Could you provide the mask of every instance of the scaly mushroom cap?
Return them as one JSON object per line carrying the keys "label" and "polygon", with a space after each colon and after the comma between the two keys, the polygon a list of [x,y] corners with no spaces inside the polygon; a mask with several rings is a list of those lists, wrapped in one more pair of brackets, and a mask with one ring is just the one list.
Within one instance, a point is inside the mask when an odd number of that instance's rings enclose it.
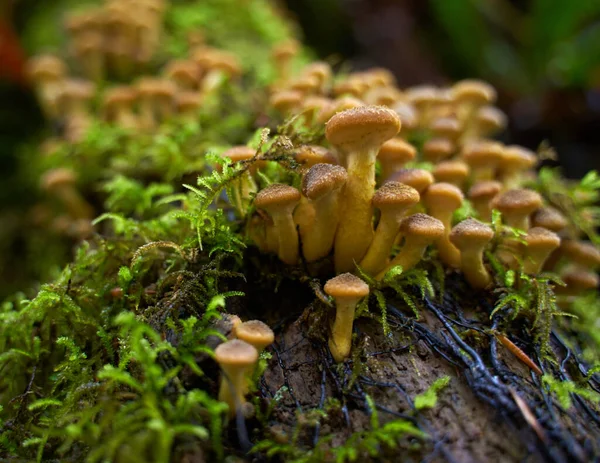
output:
{"label": "scaly mushroom cap", "polygon": [[500,171],[522,171],[534,168],[538,159],[534,152],[526,148],[514,145],[504,147],[499,164]]}
{"label": "scaly mushroom cap", "polygon": [[47,191],[51,191],[66,185],[71,186],[76,183],[76,176],[74,172],[70,169],[66,168],[55,168],[48,171],[42,176],[41,181],[41,186],[42,190]]}
{"label": "scaly mushroom cap", "polygon": [[550,207],[543,207],[534,211],[531,217],[531,227],[541,227],[554,232],[559,232],[568,226],[568,220],[557,210]]}
{"label": "scaly mushroom cap", "polygon": [[462,126],[459,120],[455,117],[451,116],[441,117],[434,120],[430,125],[430,129],[436,137],[443,138],[451,140],[455,140],[461,135],[462,131]]}
{"label": "scaly mushroom cap", "polygon": [[445,211],[450,210],[454,210],[460,207],[464,199],[462,192],[458,187],[448,183],[435,183],[427,188],[423,195],[423,202],[428,209]]}
{"label": "scaly mushroom cap", "polygon": [[426,214],[421,213],[417,213],[403,219],[400,225],[399,230],[401,235],[419,237],[433,242],[443,236],[445,229],[443,223],[437,219]]}
{"label": "scaly mushroom cap", "polygon": [[258,193],[255,198],[255,206],[266,210],[295,205],[300,201],[301,195],[297,189],[291,186],[283,184],[272,184]]}
{"label": "scaly mushroom cap", "polygon": [[381,186],[374,194],[372,202],[373,206],[381,210],[386,209],[398,209],[399,206],[407,209],[413,206],[419,202],[420,196],[417,190],[400,182],[390,181]]}
{"label": "scaly mushroom cap", "polygon": [[378,147],[393,137],[399,132],[401,124],[399,117],[395,112],[385,107],[371,106],[362,106],[338,113],[329,120],[326,125],[326,136],[329,142],[345,150],[355,151],[371,147]]}
{"label": "scaly mushroom cap", "polygon": [[589,268],[594,268],[600,265],[600,250],[590,242],[579,241],[575,240],[565,240],[561,246],[561,253],[567,258],[579,265]]}
{"label": "scaly mushroom cap", "polygon": [[67,72],[67,68],[64,62],[59,58],[53,55],[39,55],[30,59],[27,63],[27,68],[29,76],[35,81],[42,81],[48,79],[57,79],[65,76]]}
{"label": "scaly mushroom cap", "polygon": [[312,200],[317,200],[332,191],[342,187],[346,183],[348,175],[346,171],[343,167],[324,163],[320,163],[311,167],[303,178],[302,183],[302,193],[308,198]]}
{"label": "scaly mushroom cap", "polygon": [[262,352],[267,347],[274,342],[274,333],[270,327],[263,322],[258,320],[251,320],[239,324],[234,327],[234,333],[237,338],[253,346],[257,351]]}
{"label": "scaly mushroom cap", "polygon": [[481,200],[491,200],[499,194],[502,189],[502,184],[497,181],[489,180],[491,181],[481,181],[474,184],[470,189],[467,195],[469,199],[474,201]]}
{"label": "scaly mushroom cap", "polygon": [[350,273],[343,273],[327,281],[324,287],[325,293],[335,298],[361,298],[367,296],[369,293],[369,286],[361,279]]}
{"label": "scaly mushroom cap", "polygon": [[423,169],[401,169],[393,174],[388,180],[403,183],[414,188],[421,194],[434,182],[434,178],[430,172]]}
{"label": "scaly mushroom cap", "polygon": [[462,156],[465,162],[466,162],[473,168],[492,168],[500,162],[503,156],[503,148],[500,143],[491,141],[476,141],[467,144],[463,149]]}
{"label": "scaly mushroom cap", "polygon": [[433,138],[424,143],[423,148],[423,155],[425,159],[430,162],[436,163],[449,157],[455,152],[455,145],[451,140],[443,138]]}
{"label": "scaly mushroom cap", "polygon": [[337,160],[333,153],[329,150],[327,148],[316,145],[302,145],[294,155],[296,161],[304,165],[309,168],[317,164],[323,163],[330,164],[337,164]]}
{"label": "scaly mushroom cap", "polygon": [[416,156],[416,148],[404,140],[399,138],[393,138],[383,143],[378,153],[378,159],[384,162],[388,161],[390,162],[405,163],[413,160]]}
{"label": "scaly mushroom cap", "polygon": [[529,215],[542,206],[542,198],[537,192],[526,189],[513,189],[502,193],[493,200],[492,206],[497,209],[503,214],[510,215],[510,214]]}
{"label": "scaly mushroom cap", "polygon": [[468,248],[483,247],[494,238],[494,230],[489,226],[473,218],[469,218],[455,225],[450,233],[449,238],[453,245],[457,247],[461,251]]}
{"label": "scaly mushroom cap", "polygon": [[580,269],[571,269],[562,274],[561,273],[561,278],[567,286],[567,290],[572,291],[583,291],[595,289],[599,286],[600,279],[596,273]]}
{"label": "scaly mushroom cap", "polygon": [[485,134],[493,134],[505,128],[507,124],[507,117],[501,110],[493,106],[488,105],[480,108],[477,113],[476,118],[479,127]]}
{"label": "scaly mushroom cap", "polygon": [[258,359],[258,350],[250,344],[242,340],[234,339],[220,344],[215,350],[215,360],[221,365],[225,367],[248,367],[256,363]]}
{"label": "scaly mushroom cap", "polygon": [[433,170],[432,173],[437,182],[444,182],[453,184],[457,186],[464,184],[470,172],[469,166],[465,162],[457,160],[453,160],[449,161],[443,161],[436,165]]}
{"label": "scaly mushroom cap", "polygon": [[451,89],[452,98],[455,102],[462,103],[464,102],[478,105],[482,105],[495,102],[497,95],[495,89],[490,85],[483,81],[471,79],[465,79],[454,84]]}

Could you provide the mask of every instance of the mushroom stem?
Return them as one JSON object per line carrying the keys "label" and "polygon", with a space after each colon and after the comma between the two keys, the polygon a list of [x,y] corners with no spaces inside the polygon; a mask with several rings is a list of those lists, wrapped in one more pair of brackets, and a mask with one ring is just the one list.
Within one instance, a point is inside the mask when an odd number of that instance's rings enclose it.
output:
{"label": "mushroom stem", "polygon": [[425,250],[430,243],[430,240],[424,240],[420,237],[411,237],[407,236],[403,246],[396,256],[392,259],[385,269],[380,272],[376,277],[377,280],[381,280],[390,269],[396,266],[400,265],[404,272],[414,267],[422,258]]}
{"label": "mushroom stem", "polygon": [[482,289],[489,285],[492,281],[491,277],[483,263],[483,252],[486,246],[494,236],[493,229],[487,225],[480,222],[474,219],[470,218],[456,225],[452,230],[449,237],[451,242],[460,250],[460,267],[465,277],[471,286],[477,289]]}
{"label": "mushroom stem", "polygon": [[483,248],[468,248],[461,252],[461,270],[472,287],[481,289],[486,287],[490,284],[492,280],[490,275],[483,263]]}
{"label": "mushroom stem", "polygon": [[306,234],[303,240],[303,252],[305,257],[308,262],[314,261],[327,255],[332,250],[335,234],[339,220],[339,190],[313,202],[314,208],[314,220],[312,230]]}

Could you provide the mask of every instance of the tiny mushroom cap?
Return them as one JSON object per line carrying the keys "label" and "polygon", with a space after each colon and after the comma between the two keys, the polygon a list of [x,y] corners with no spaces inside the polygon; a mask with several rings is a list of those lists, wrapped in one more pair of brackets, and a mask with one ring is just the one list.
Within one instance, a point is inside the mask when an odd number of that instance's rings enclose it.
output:
{"label": "tiny mushroom cap", "polygon": [[487,105],[480,108],[477,113],[477,122],[479,130],[485,134],[493,134],[505,128],[507,124],[507,117],[501,110],[491,105]]}
{"label": "tiny mushroom cap", "polygon": [[250,147],[245,145],[241,145],[239,146],[235,146],[223,152],[221,156],[225,158],[229,158],[233,162],[238,162],[248,160],[253,158],[256,153],[256,149]]}
{"label": "tiny mushroom cap", "polygon": [[487,141],[476,141],[468,143],[463,147],[462,156],[463,160],[468,163],[474,172],[476,180],[490,180],[494,173],[496,167],[503,157],[503,148],[500,143],[486,140]]}
{"label": "tiny mushroom cap", "polygon": [[179,111],[183,113],[196,110],[200,107],[201,103],[201,97],[199,93],[192,91],[183,91],[177,93],[175,98],[177,107]]}
{"label": "tiny mushroom cap", "polygon": [[528,221],[528,216],[534,211],[542,206],[542,198],[536,191],[525,189],[513,189],[500,194],[492,202],[492,206],[500,211],[506,220],[506,223],[510,226],[524,230],[527,230],[529,226]]}
{"label": "tiny mushroom cap", "polygon": [[272,52],[273,57],[278,61],[288,60],[293,57],[298,53],[300,47],[297,41],[292,39],[280,43],[275,46]]}
{"label": "tiny mushroom cap", "polygon": [[345,184],[348,177],[346,170],[341,166],[324,163],[320,163],[312,166],[302,180],[302,193],[308,198],[312,200],[317,200],[331,191],[341,187]]}
{"label": "tiny mushroom cap", "polygon": [[250,366],[256,363],[258,359],[258,350],[250,344],[240,339],[236,339],[220,344],[215,350],[215,360],[223,367],[243,367]]}
{"label": "tiny mushroom cap", "polygon": [[385,87],[377,86],[368,90],[364,95],[363,99],[369,104],[380,105],[384,106],[391,107],[401,98],[401,94],[399,90],[393,87]]}
{"label": "tiny mushroom cap", "polygon": [[73,186],[76,182],[76,176],[74,172],[70,169],[66,168],[54,168],[54,169],[47,171],[43,176],[41,180],[41,188],[45,191],[52,191],[60,188],[64,186]]}
{"label": "tiny mushroom cap", "polygon": [[361,279],[350,273],[343,273],[327,281],[324,287],[324,291],[329,295],[335,298],[350,299],[361,299],[369,294],[369,286]]}
{"label": "tiny mushroom cap", "polygon": [[516,145],[509,145],[511,146],[506,146],[502,152],[502,156],[499,163],[499,168],[503,174],[516,171],[522,171],[534,168],[538,160],[536,154],[532,151],[526,148]]}
{"label": "tiny mushroom cap", "polygon": [[535,210],[530,219],[532,227],[541,227],[554,232],[559,232],[568,226],[568,221],[559,211],[551,207],[543,207]]}
{"label": "tiny mushroom cap", "polygon": [[461,135],[462,131],[462,126],[460,122],[456,117],[450,116],[446,116],[435,119],[431,124],[430,128],[434,135],[437,137],[443,138],[451,140],[455,140]]}
{"label": "tiny mushroom cap", "polygon": [[335,114],[326,124],[326,136],[329,142],[345,150],[353,151],[373,147],[379,148],[385,141],[391,139],[399,132],[401,124],[399,117],[395,112],[387,108],[378,106],[361,106]]}
{"label": "tiny mushroom cap", "polygon": [[256,320],[251,320],[239,324],[234,327],[234,333],[237,338],[250,344],[260,353],[267,347],[274,342],[274,333],[272,329],[262,321]]}
{"label": "tiny mushroom cap", "polygon": [[136,100],[138,93],[136,89],[132,87],[128,86],[117,86],[108,89],[104,95],[104,103],[106,107],[120,106],[121,104],[126,105],[130,105]]}
{"label": "tiny mushroom cap", "polygon": [[589,269],[594,269],[600,266],[600,250],[590,242],[579,241],[575,240],[565,240],[561,246],[561,254],[576,264]]}
{"label": "tiny mushroom cap", "polygon": [[529,229],[525,239],[527,246],[525,252],[524,269],[525,273],[535,274],[539,273],[544,263],[551,253],[560,246],[561,240],[558,235],[551,231],[541,227],[534,227]]}
{"label": "tiny mushroom cap", "polygon": [[421,237],[430,241],[436,240],[443,236],[445,229],[443,223],[433,217],[423,213],[416,213],[402,220],[400,227],[400,233],[405,236],[409,235],[414,236]]}
{"label": "tiny mushroom cap", "polygon": [[332,73],[331,67],[328,63],[321,61],[317,61],[309,64],[302,70],[302,74],[317,77],[319,81],[321,86],[323,86],[331,79]]}
{"label": "tiny mushroom cap", "polygon": [[67,68],[64,62],[59,58],[53,55],[39,55],[30,59],[27,64],[28,72],[31,77],[34,81],[43,81],[49,78],[52,79],[56,79],[65,76],[67,72]]}
{"label": "tiny mushroom cap", "polygon": [[198,65],[192,61],[180,60],[172,60],[167,66],[165,72],[166,76],[189,87],[193,87],[198,83],[199,73]]}
{"label": "tiny mushroom cap", "polygon": [[[561,274],[561,280],[567,285],[566,292],[573,292],[590,290],[595,289],[600,285],[600,279],[596,273],[583,269],[577,268],[573,268]],[[564,288],[556,287],[557,292],[564,292]]]}
{"label": "tiny mushroom cap", "polygon": [[318,122],[324,123],[337,113],[343,111],[365,105],[363,101],[353,96],[346,95],[338,98],[332,101],[319,113],[318,118]]}
{"label": "tiny mushroom cap", "polygon": [[393,174],[387,181],[394,181],[403,183],[412,187],[417,190],[421,195],[434,181],[433,175],[429,171],[422,169],[401,169]]}
{"label": "tiny mushroom cap", "polygon": [[457,82],[452,86],[451,91],[453,100],[460,103],[464,102],[478,105],[482,105],[492,103],[496,100],[497,95],[495,89],[487,83],[480,80],[470,79],[466,79]]}
{"label": "tiny mushroom cap", "polygon": [[491,241],[494,236],[494,232],[491,227],[473,218],[469,218],[461,222],[452,228],[449,238],[453,245],[460,250],[461,258],[461,262],[460,267],[467,280],[472,287],[480,289],[488,286],[491,282],[491,277],[483,264],[483,251],[486,245]]}
{"label": "tiny mushroom cap", "polygon": [[265,209],[268,211],[271,209],[276,209],[282,207],[286,207],[290,205],[295,205],[300,200],[301,194],[297,189],[291,186],[283,184],[273,184],[257,193],[255,200],[256,207]]}
{"label": "tiny mushroom cap", "polygon": [[417,112],[413,105],[407,102],[403,101],[398,101],[393,107],[394,111],[400,116],[401,122],[404,131],[413,129],[417,126],[418,122]]}
{"label": "tiny mushroom cap", "polygon": [[390,208],[396,209],[399,205],[408,208],[418,203],[420,199],[420,196],[417,190],[410,186],[399,182],[391,181],[382,185],[375,193],[373,197],[373,205],[380,210]]}
{"label": "tiny mushroom cap", "polygon": [[468,192],[467,197],[472,203],[475,209],[478,213],[481,219],[485,221],[490,221],[492,208],[491,205],[492,200],[499,194],[502,189],[502,183],[496,181],[491,180],[487,181],[479,181],[472,186]]}
{"label": "tiny mushroom cap", "polygon": [[271,96],[270,101],[271,106],[280,112],[286,114],[292,111],[297,108],[300,104],[302,100],[303,96],[301,92],[294,90],[283,90],[275,93]]}
{"label": "tiny mushroom cap", "polygon": [[429,104],[437,102],[439,97],[437,88],[433,86],[429,85],[420,85],[411,87],[406,90],[405,95],[406,99],[415,106],[415,107],[419,109]]}
{"label": "tiny mushroom cap", "polygon": [[462,188],[470,172],[469,166],[465,162],[458,160],[453,160],[449,161],[443,161],[436,165],[433,170],[432,173],[437,182],[444,182],[452,184],[460,188]]}
{"label": "tiny mushroom cap", "polygon": [[287,86],[290,90],[299,91],[304,95],[314,93],[318,91],[321,85],[321,81],[318,77],[311,75],[303,75],[295,79],[287,84]]}
{"label": "tiny mushroom cap", "polygon": [[320,163],[333,164],[337,164],[337,160],[335,156],[331,151],[324,147],[316,145],[303,145],[295,152],[294,156],[297,162],[298,162],[309,168]]}
{"label": "tiny mushroom cap", "polygon": [[423,155],[425,160],[431,162],[436,163],[450,157],[455,151],[455,147],[454,143],[450,140],[445,138],[433,138],[424,143],[423,148]]}
{"label": "tiny mushroom cap", "polygon": [[381,147],[377,156],[382,165],[382,178],[386,178],[405,164],[413,160],[416,156],[416,148],[409,143],[399,138],[393,138],[386,141]]}

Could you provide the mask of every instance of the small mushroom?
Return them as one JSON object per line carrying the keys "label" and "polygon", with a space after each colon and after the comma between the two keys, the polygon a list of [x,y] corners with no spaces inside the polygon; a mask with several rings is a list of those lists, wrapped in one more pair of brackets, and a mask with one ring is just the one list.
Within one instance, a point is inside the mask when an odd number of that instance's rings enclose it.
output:
{"label": "small mushroom", "polygon": [[600,250],[593,244],[589,242],[574,240],[564,240],[560,247],[560,251],[563,256],[578,266],[590,270],[594,270],[600,266]]}
{"label": "small mushroom", "polygon": [[328,255],[332,248],[340,216],[340,193],[348,178],[347,172],[343,167],[334,165],[321,163],[312,166],[302,180],[302,192],[312,205],[314,213],[313,219],[306,223],[300,223],[300,234],[302,238],[303,254],[307,262],[315,261]]}
{"label": "small mushroom", "polygon": [[[231,203],[242,217],[246,214],[253,195],[257,190],[257,186],[252,175],[253,170],[257,168],[252,166],[240,175],[239,178],[233,181],[231,191],[233,197],[229,198]],[[230,159],[233,164],[251,160],[256,156],[256,149],[243,145],[233,147],[222,153],[221,157]]]}
{"label": "small mushroom", "polygon": [[378,153],[377,158],[381,165],[381,177],[383,180],[388,179],[390,175],[404,167],[405,164],[413,160],[416,156],[416,149],[409,143],[399,138],[393,138],[383,143]]}
{"label": "small mushroom", "polygon": [[242,322],[234,325],[233,332],[236,338],[241,340],[253,346],[259,354],[263,352],[265,348],[272,344],[274,341],[274,331],[266,324],[259,320],[249,320],[251,321]]}
{"label": "small mushroom", "polygon": [[76,175],[72,170],[65,168],[56,168],[46,172],[41,180],[41,189],[54,195],[62,202],[73,219],[91,219],[94,214],[93,208],[89,205],[76,189]]}
{"label": "small mushroom", "polygon": [[280,184],[272,184],[258,193],[255,198],[255,204],[257,208],[267,211],[273,221],[278,239],[278,256],[285,263],[289,265],[296,265],[298,261],[298,236],[293,218],[293,211],[300,201],[301,194],[297,189],[288,185]]}
{"label": "small mushroom", "polygon": [[353,269],[355,262],[359,262],[365,254],[371,242],[373,234],[372,222],[373,218],[371,201],[375,190],[375,166],[377,154],[383,143],[396,135],[400,129],[400,120],[395,112],[387,108],[374,106],[362,106],[338,113],[326,123],[326,137],[342,154],[348,177],[344,191],[342,211],[334,245],[335,249],[334,259],[336,271],[341,272]]}
{"label": "small mushroom", "polygon": [[301,164],[307,169],[309,169],[315,165],[320,163],[333,164],[337,164],[337,159],[331,151],[324,147],[316,145],[303,145],[294,153],[294,157],[297,162]]}
{"label": "small mushroom", "polygon": [[455,145],[451,140],[442,138],[432,138],[424,143],[423,148],[423,160],[436,164],[452,156],[456,149]]}
{"label": "small mushroom", "polygon": [[455,143],[462,133],[462,126],[460,122],[456,117],[452,116],[446,116],[444,117],[440,117],[432,121],[430,128],[435,138],[440,138],[449,140]]}
{"label": "small mushroom", "polygon": [[502,189],[502,184],[499,182],[491,180],[493,181],[481,181],[474,184],[468,192],[467,196],[481,220],[486,222],[490,222],[492,218],[492,200],[498,195]]}
{"label": "small mushroom", "polygon": [[550,254],[560,246],[561,241],[558,235],[544,228],[538,227],[534,227],[529,229],[525,239],[527,245],[525,251],[523,266],[523,271],[528,274],[536,275],[539,274]]}
{"label": "small mushroom", "polygon": [[393,245],[398,232],[400,223],[407,211],[419,202],[420,196],[416,189],[398,182],[387,182],[377,190],[373,198],[373,206],[381,211],[380,219],[375,232],[373,240],[365,256],[360,262],[360,266],[366,273],[375,275],[384,268],[388,260]]}
{"label": "small mushroom", "polygon": [[496,134],[505,128],[507,124],[507,116],[499,109],[490,105],[480,107],[475,116],[475,123],[477,135],[480,137],[490,137]]}
{"label": "small mushroom", "polygon": [[125,129],[134,129],[138,127],[138,120],[133,110],[133,106],[137,98],[137,93],[134,88],[126,86],[119,86],[108,89],[104,95],[104,110],[108,121],[113,121],[119,126]]}
{"label": "small mushroom", "polygon": [[369,286],[361,279],[349,273],[343,273],[327,281],[324,287],[325,293],[334,298],[336,307],[336,316],[332,328],[332,332],[328,344],[333,357],[336,362],[340,362],[349,357],[351,349],[352,339],[352,332],[355,310],[360,300],[369,295]]}
{"label": "small mushroom", "polygon": [[530,219],[532,227],[542,227],[556,233],[560,232],[566,228],[569,224],[566,218],[557,210],[551,207],[543,207],[538,209],[531,215]]}
{"label": "small mushroom", "polygon": [[520,146],[512,145],[504,148],[498,167],[498,171],[500,179],[504,185],[504,189],[512,189],[521,187],[523,173],[528,170],[533,169],[537,163],[537,157],[534,152]]}
{"label": "small mushroom", "polygon": [[492,282],[491,277],[484,265],[483,260],[483,253],[486,245],[491,241],[494,236],[493,228],[474,219],[470,218],[461,222],[452,228],[449,239],[460,252],[460,268],[468,282],[473,288],[482,289],[488,286]]}
{"label": "small mushroom", "polygon": [[412,187],[417,190],[421,194],[425,192],[425,191],[434,181],[433,175],[429,171],[422,169],[410,168],[406,168],[398,171],[389,177],[388,181],[396,181]]}
{"label": "small mushroom", "polygon": [[199,69],[197,64],[193,61],[181,60],[172,60],[167,65],[164,73],[167,78],[173,81],[180,91],[193,91],[198,88],[199,74]]}
{"label": "small mushroom", "polygon": [[273,94],[270,98],[269,102],[271,106],[285,117],[290,117],[295,114],[300,107],[302,102],[303,96],[301,92],[293,90],[282,90]]}
{"label": "small mushroom", "polygon": [[529,227],[529,217],[534,211],[542,206],[542,198],[537,192],[526,189],[513,189],[505,192],[494,198],[492,202],[492,207],[500,211],[506,224],[512,227],[526,231]]}
{"label": "small mushroom", "polygon": [[247,390],[247,376],[252,370],[258,360],[258,352],[252,345],[239,339],[235,339],[220,344],[215,350],[215,359],[221,368],[223,375],[219,392],[219,400],[228,404],[230,416],[235,416],[236,412],[241,409],[245,402],[245,394]]}
{"label": "small mushroom", "polygon": [[198,120],[198,112],[201,106],[201,97],[200,93],[193,91],[186,91],[182,92],[178,92],[175,97],[175,102],[177,110],[178,116],[183,120],[194,122]]}
{"label": "small mushroom", "polygon": [[489,180],[494,178],[496,168],[502,159],[503,153],[503,148],[500,143],[491,141],[474,141],[464,145],[462,153],[462,159],[470,166],[474,182]]}
{"label": "small mushroom", "polygon": [[421,213],[417,213],[403,219],[398,230],[404,238],[404,244],[399,252],[391,261],[386,268],[377,275],[376,279],[381,280],[389,270],[394,267],[400,265],[404,271],[411,269],[421,260],[427,247],[441,238],[444,234],[444,226],[442,222],[426,214]]}
{"label": "small mushroom", "polygon": [[442,182],[454,185],[462,190],[464,189],[466,181],[470,172],[469,166],[465,162],[458,160],[452,160],[448,161],[443,161],[435,166],[432,172],[436,182]]}

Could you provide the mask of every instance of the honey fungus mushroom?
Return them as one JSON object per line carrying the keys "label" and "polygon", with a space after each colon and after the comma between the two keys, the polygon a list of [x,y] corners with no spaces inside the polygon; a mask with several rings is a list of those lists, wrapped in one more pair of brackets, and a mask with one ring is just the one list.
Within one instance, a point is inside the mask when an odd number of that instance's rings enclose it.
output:
{"label": "honey fungus mushroom", "polygon": [[473,218],[469,218],[461,222],[452,228],[449,238],[452,243],[460,252],[460,268],[468,282],[473,288],[482,289],[486,287],[491,283],[492,279],[483,262],[483,254],[485,247],[494,237],[494,233],[491,227]]}
{"label": "honey fungus mushroom", "polygon": [[383,107],[371,106],[362,106],[338,113],[326,123],[326,136],[329,142],[342,153],[342,162],[348,173],[348,179],[345,185],[339,225],[336,234],[334,248],[334,257],[336,272],[352,271],[356,262],[360,261],[367,251],[372,239],[373,233],[372,221],[373,211],[371,203],[375,189],[375,166],[377,154],[383,143],[396,135],[400,129],[400,119],[394,111]]}
{"label": "honey fungus mushroom", "polygon": [[327,281],[324,287],[324,292],[335,299],[336,315],[332,328],[331,336],[329,339],[329,347],[333,357],[336,362],[340,362],[349,357],[351,351],[353,323],[356,308],[361,299],[369,295],[369,286],[361,279],[349,273],[343,273]]}

